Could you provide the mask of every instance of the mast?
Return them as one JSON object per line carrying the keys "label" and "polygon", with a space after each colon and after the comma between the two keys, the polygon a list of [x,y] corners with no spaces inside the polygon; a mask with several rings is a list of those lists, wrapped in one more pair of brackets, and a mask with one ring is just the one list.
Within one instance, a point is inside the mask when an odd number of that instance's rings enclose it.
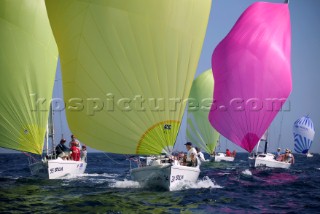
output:
{"label": "mast", "polygon": [[258,145],[257,143],[255,155],[259,154],[258,153],[259,148],[261,140],[259,140]]}
{"label": "mast", "polygon": [[53,124],[54,112],[52,106],[52,102],[50,105],[49,120],[48,122],[49,130],[48,138],[51,138],[52,151],[54,152],[55,148],[54,150],[55,147],[54,138],[54,122]]}
{"label": "mast", "polygon": [[48,126],[49,121],[49,119],[47,124],[46,131],[46,155],[48,155],[49,149],[49,124]]}
{"label": "mast", "polygon": [[267,154],[267,150],[268,142],[267,140],[265,141],[264,154]]}
{"label": "mast", "polygon": [[268,140],[268,129],[267,129],[264,134],[263,137],[264,139],[263,140],[265,141],[264,154],[267,154]]}
{"label": "mast", "polygon": [[60,109],[59,113],[60,123],[61,134],[61,138],[64,138],[63,131],[63,125],[61,113],[62,112]]}

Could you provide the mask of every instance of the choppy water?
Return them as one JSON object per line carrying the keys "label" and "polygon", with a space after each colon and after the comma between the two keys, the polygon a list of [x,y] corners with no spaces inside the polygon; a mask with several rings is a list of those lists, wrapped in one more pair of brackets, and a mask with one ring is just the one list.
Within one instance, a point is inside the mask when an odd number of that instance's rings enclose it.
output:
{"label": "choppy water", "polygon": [[320,213],[320,156],[315,154],[313,158],[308,158],[296,155],[296,163],[290,170],[274,169],[260,170],[248,168],[247,154],[238,154],[234,163],[206,163],[201,166],[201,174],[197,183],[191,185],[187,184],[176,191],[170,192],[141,188],[139,184],[130,180],[129,171],[130,166],[124,155],[108,155],[112,161],[103,153],[90,153],[88,160],[88,166],[85,174],[77,177],[61,180],[44,180],[35,178],[30,175],[27,158],[24,154],[0,154],[0,213],[61,213],[65,212],[74,213],[224,213],[228,212],[237,213]]}

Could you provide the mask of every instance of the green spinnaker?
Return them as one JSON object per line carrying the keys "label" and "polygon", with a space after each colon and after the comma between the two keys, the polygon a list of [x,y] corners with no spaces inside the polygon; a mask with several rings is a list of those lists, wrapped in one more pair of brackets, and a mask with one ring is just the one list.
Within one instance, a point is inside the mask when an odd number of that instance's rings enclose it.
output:
{"label": "green spinnaker", "polygon": [[57,63],[58,53],[57,47],[51,30],[44,1],[42,0],[0,0],[0,73],[1,71],[0,86],[0,147],[6,148],[38,154],[42,153],[45,135],[48,119],[49,108],[51,99]]}
{"label": "green spinnaker", "polygon": [[211,5],[211,0],[97,0],[46,0],[46,4],[50,21],[59,50],[61,62],[64,96],[67,106],[67,118],[70,129],[84,143],[96,149],[114,153],[127,154],[157,154],[170,151],[175,143],[181,120],[185,107],[184,99],[188,98],[189,93],[200,55],[206,31]]}
{"label": "green spinnaker", "polygon": [[187,122],[187,139],[197,146],[202,150],[207,152],[208,154],[212,154],[215,150],[220,134],[213,128],[208,119],[209,114],[211,106],[213,100],[214,80],[211,69],[204,72],[196,78],[193,82],[189,97],[188,117]]}

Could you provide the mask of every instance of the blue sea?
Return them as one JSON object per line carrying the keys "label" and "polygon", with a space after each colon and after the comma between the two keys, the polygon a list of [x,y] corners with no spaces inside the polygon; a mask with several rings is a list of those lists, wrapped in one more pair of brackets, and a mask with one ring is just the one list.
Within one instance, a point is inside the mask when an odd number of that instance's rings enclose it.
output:
{"label": "blue sea", "polygon": [[[23,154],[0,154],[0,213],[130,213],[320,213],[320,155],[316,155],[312,158],[295,155],[296,163],[290,170],[278,169],[252,169],[248,167],[247,154],[239,153],[233,163],[217,163],[209,162],[201,165],[201,172],[197,184],[187,184],[174,191],[164,191],[141,188],[138,183],[131,181],[129,173],[130,163],[126,156],[101,153],[88,153],[88,166],[85,174],[60,180],[46,180],[30,176],[27,157]],[[131,166],[135,167],[133,161]]]}

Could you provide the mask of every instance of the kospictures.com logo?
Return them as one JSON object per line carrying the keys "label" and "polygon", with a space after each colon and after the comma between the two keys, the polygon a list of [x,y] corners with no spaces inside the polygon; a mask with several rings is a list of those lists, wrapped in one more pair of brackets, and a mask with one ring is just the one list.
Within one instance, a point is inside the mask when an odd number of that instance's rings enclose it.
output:
{"label": "kospictures.com logo", "polygon": [[61,111],[65,110],[70,111],[86,111],[86,114],[92,116],[102,111],[112,112],[115,111],[129,112],[134,111],[142,112],[147,111],[157,112],[170,111],[172,112],[177,111],[187,104],[188,107],[188,111],[201,111],[205,112],[214,111],[235,111],[239,112],[244,111],[290,111],[290,101],[286,102],[286,98],[265,98],[267,99],[252,98],[246,99],[237,97],[232,99],[226,103],[222,103],[212,98],[204,98],[200,100],[195,98],[186,98],[186,99],[174,97],[170,98],[157,98],[149,97],[147,98],[141,95],[137,95],[130,97],[117,97],[111,93],[107,93],[105,98],[89,97],[91,98],[71,98],[67,100],[64,100],[60,98],[55,98],[48,100],[44,98],[40,98],[35,94],[30,95],[31,101],[31,111],[49,111],[48,107],[51,103],[54,111]]}

